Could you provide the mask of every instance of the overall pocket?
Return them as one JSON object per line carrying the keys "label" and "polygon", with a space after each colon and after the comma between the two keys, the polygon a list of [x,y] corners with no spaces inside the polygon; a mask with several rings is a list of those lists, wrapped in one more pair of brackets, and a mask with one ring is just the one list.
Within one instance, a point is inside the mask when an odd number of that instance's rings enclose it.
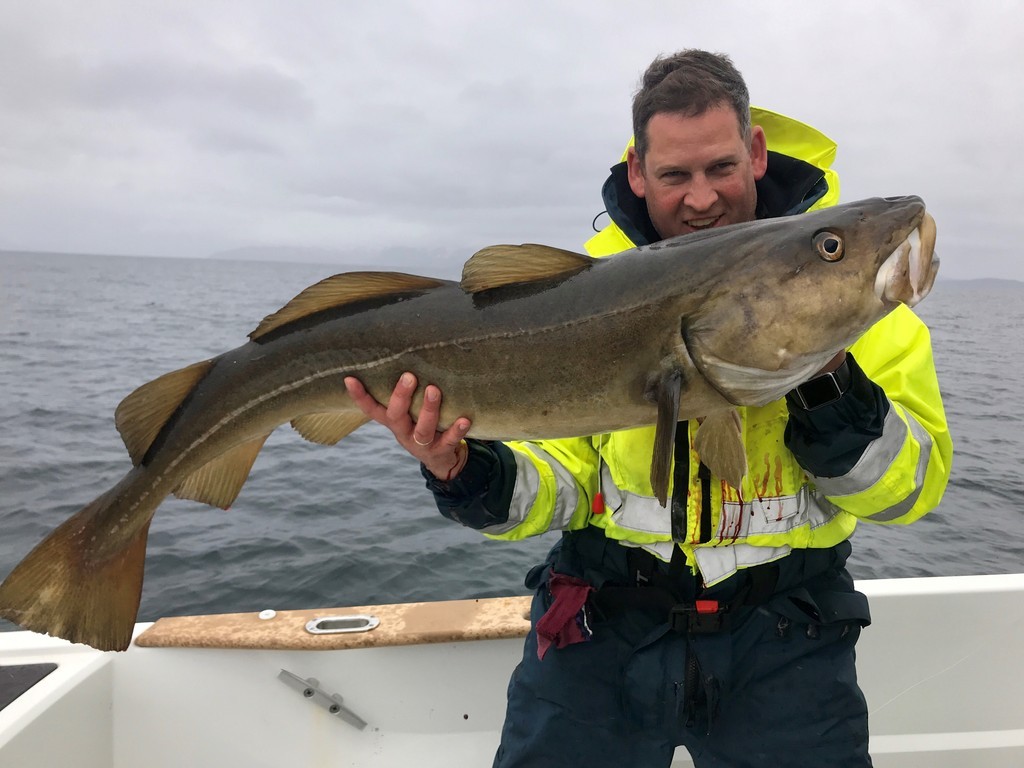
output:
{"label": "overall pocket", "polygon": [[622,679],[622,691],[623,709],[631,726],[639,730],[657,730],[668,731],[674,728],[677,721],[677,702],[681,700],[685,684],[688,649],[684,637],[676,633],[666,623],[652,629],[634,646],[624,664]]}

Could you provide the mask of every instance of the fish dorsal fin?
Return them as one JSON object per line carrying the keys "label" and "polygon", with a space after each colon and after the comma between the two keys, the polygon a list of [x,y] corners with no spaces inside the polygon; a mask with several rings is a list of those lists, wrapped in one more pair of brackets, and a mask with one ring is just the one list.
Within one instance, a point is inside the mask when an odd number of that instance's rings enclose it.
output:
{"label": "fish dorsal fin", "polygon": [[206,360],[163,375],[141,386],[122,400],[115,411],[115,424],[124,442],[134,465],[138,466],[158,434],[186,397],[205,376],[213,365],[214,360]]}
{"label": "fish dorsal fin", "polygon": [[365,271],[339,274],[325,279],[305,289],[278,311],[264,318],[257,328],[248,335],[251,340],[255,340],[285,325],[318,312],[343,306],[364,300],[424,290],[444,285],[447,281],[402,273]]}
{"label": "fish dorsal fin", "polygon": [[325,445],[333,445],[370,420],[360,412],[335,412],[333,413],[317,413],[307,414],[297,417],[291,421],[292,427],[305,439],[312,442]]}
{"label": "fish dorsal fin", "polygon": [[747,472],[747,462],[742,433],[742,425],[738,411],[735,408],[714,412],[703,419],[694,437],[694,447],[703,462],[713,474],[719,477],[735,488],[739,488],[743,478]]}
{"label": "fish dorsal fin", "polygon": [[518,245],[496,245],[482,249],[469,259],[464,266],[461,283],[462,288],[469,293],[477,293],[487,290],[515,284],[529,283],[547,279],[570,276],[588,268],[597,260],[588,256],[553,247],[533,244]]}
{"label": "fish dorsal fin", "polygon": [[234,502],[243,486],[260,451],[269,433],[232,448],[194,472],[173,490],[173,494],[179,498],[197,501],[226,509]]}

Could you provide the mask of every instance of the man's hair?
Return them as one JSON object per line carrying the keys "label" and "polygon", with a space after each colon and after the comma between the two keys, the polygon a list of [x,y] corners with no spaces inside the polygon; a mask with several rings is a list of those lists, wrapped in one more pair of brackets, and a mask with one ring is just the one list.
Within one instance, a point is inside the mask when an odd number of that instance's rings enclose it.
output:
{"label": "man's hair", "polygon": [[728,105],[734,110],[739,121],[740,135],[748,140],[751,132],[749,93],[742,76],[728,56],[697,49],[687,49],[668,56],[658,56],[643,74],[640,86],[634,97],[632,111],[636,153],[642,161],[648,147],[646,131],[650,119],[657,113],[680,113],[697,117],[713,107]]}

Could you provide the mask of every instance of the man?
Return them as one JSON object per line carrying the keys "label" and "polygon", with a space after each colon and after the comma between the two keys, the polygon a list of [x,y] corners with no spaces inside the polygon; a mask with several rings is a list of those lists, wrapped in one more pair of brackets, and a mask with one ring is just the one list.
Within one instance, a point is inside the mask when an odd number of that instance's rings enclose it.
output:
{"label": "man", "polygon": [[[691,446],[697,423],[678,424],[669,510],[657,503],[649,479],[653,427],[573,439],[503,444],[464,440],[470,424],[465,418],[436,433],[441,393],[430,384],[417,422],[408,413],[416,378],[406,373],[385,408],[351,378],[346,386],[366,414],[386,425],[418,460],[443,515],[496,537],[514,539],[554,530],[565,531],[545,563],[531,570],[525,583],[536,591],[524,656],[510,683],[507,717],[495,766],[668,766],[677,745],[686,746],[698,766],[869,766],[866,704],[856,682],[854,646],[869,617],[865,596],[855,591],[845,566],[855,522],[910,523],[937,505],[948,479],[951,450],[926,328],[909,310],[901,306],[784,400],[741,412],[750,472],[738,489],[711,475]],[[635,142],[602,190],[612,224],[586,244],[592,255],[603,255],[676,235],[835,204],[838,194],[836,175],[828,169],[835,146],[812,128],[761,110],[753,126],[746,85],[727,57],[691,50],[653,61],[632,104]]]}

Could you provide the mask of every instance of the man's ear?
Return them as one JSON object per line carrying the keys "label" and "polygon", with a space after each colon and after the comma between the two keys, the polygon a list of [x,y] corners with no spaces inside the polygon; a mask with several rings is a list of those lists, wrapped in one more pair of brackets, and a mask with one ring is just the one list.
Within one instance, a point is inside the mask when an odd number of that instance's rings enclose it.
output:
{"label": "man's ear", "polygon": [[635,146],[630,146],[627,151],[627,173],[629,185],[634,194],[640,198],[645,198],[645,181],[643,171],[643,164],[636,151]]}
{"label": "man's ear", "polygon": [[751,144],[750,151],[751,163],[754,179],[759,180],[764,176],[767,170],[767,154],[766,137],[763,128],[754,124],[751,129]]}

